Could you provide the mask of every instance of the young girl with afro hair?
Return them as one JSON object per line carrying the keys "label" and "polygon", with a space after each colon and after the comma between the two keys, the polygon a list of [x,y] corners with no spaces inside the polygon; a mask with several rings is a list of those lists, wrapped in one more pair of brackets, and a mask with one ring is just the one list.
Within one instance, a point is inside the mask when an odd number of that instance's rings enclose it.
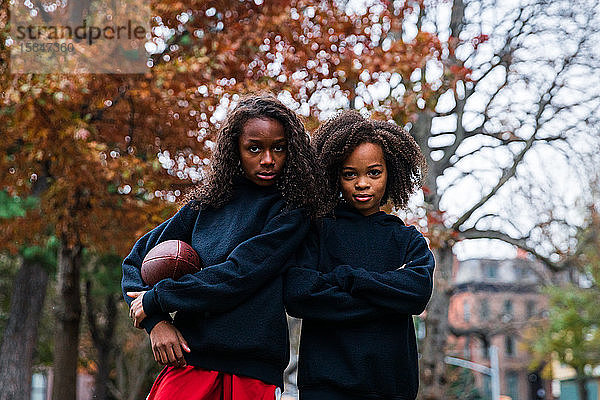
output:
{"label": "young girl with afro hair", "polygon": [[[282,274],[287,261],[308,233],[310,219],[324,211],[324,200],[313,195],[319,188],[315,156],[302,122],[293,112],[272,96],[261,95],[242,99],[219,131],[209,171],[203,183],[187,196],[187,203],[172,217],[141,237],[123,263],[122,289],[136,327],[145,329],[149,333],[155,360],[166,366],[157,378],[148,398],[156,400],[181,398],[196,400],[213,399],[272,400],[283,385],[282,377],[289,358],[287,324],[283,301]],[[178,280],[165,279],[150,288],[142,281],[140,267],[147,252],[161,242],[174,239],[185,241],[195,249],[205,267],[196,273],[186,275]]]}
{"label": "young girl with afro hair", "polygon": [[418,387],[417,347],[412,317],[424,311],[432,292],[434,259],[423,236],[413,226],[407,226],[398,217],[387,214],[379,208],[389,200],[396,207],[405,207],[410,197],[421,185],[426,168],[424,157],[415,141],[396,124],[365,119],[357,112],[347,110],[322,125],[315,134],[314,143],[321,166],[327,173],[327,199],[335,205],[334,217],[320,219],[292,261],[286,276],[285,300],[288,313],[303,320],[302,326],[297,378],[301,400],[415,399]]}

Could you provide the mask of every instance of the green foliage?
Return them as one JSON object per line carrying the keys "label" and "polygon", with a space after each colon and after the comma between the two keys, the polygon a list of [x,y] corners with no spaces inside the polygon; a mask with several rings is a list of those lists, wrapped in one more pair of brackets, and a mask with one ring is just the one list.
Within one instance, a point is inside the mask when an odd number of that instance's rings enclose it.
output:
{"label": "green foliage", "polygon": [[598,285],[600,274],[600,241],[597,236],[600,231],[600,221],[597,214],[593,213],[591,222],[579,239],[580,245],[575,263],[581,276],[586,277],[586,284],[575,284],[571,283],[559,286],[547,287],[545,291],[549,298],[548,320],[536,329],[532,350],[536,357],[535,362],[540,366],[550,353],[555,355],[561,363],[565,364],[575,369],[579,377],[588,375],[592,367],[600,364],[600,308],[597,303],[600,296],[600,289]]}
{"label": "green foliage", "polygon": [[482,400],[483,398],[475,385],[475,379],[471,370],[454,366],[448,366],[448,377],[450,381],[446,395],[447,400]]}
{"label": "green foliage", "polygon": [[55,273],[57,265],[57,255],[59,242],[56,236],[50,236],[47,240],[44,246],[24,246],[21,250],[21,256],[26,260],[32,262],[40,262],[48,271],[51,274]]}
{"label": "green foliage", "polygon": [[92,282],[92,293],[95,299],[103,299],[112,295],[121,293],[121,287],[120,285],[122,272],[121,267],[122,258],[114,253],[106,254],[97,254],[86,251],[84,251],[83,263],[88,267],[82,270],[82,277],[84,281],[88,280]]}
{"label": "green foliage", "polygon": [[0,219],[6,219],[18,217],[23,217],[26,215],[26,211],[33,208],[37,206],[38,202],[38,199],[34,197],[28,197],[24,199],[17,197],[10,196],[4,189],[0,193]]}
{"label": "green foliage", "polygon": [[[39,262],[47,269],[49,273],[53,273],[56,269],[57,259],[58,240],[54,235],[49,235],[42,245],[21,245],[19,251],[24,260],[32,262]],[[24,198],[9,195],[4,189],[0,193],[0,219],[17,219],[25,217],[28,211],[39,207],[39,198],[32,196]]]}
{"label": "green foliage", "polygon": [[549,296],[550,305],[549,310],[548,325],[534,346],[534,351],[540,354],[555,353],[561,362],[572,367],[581,374],[585,371],[585,366],[600,364],[600,333],[598,327],[600,320],[600,309],[597,304],[600,293],[592,288],[585,289],[572,284],[562,287],[550,287],[545,291]]}
{"label": "green foliage", "polygon": [[[50,274],[51,280],[55,273],[57,265],[57,252],[59,243],[55,236],[48,236],[41,245],[20,245],[18,255],[0,255],[0,341],[9,317],[10,305],[14,279],[21,264],[20,259],[30,262],[40,263]],[[38,339],[34,356],[34,365],[52,365],[52,346],[53,318],[52,311],[54,302],[52,297],[54,290],[50,288],[42,311],[38,310],[34,312],[43,312],[38,329]],[[0,219],[8,219],[23,218],[29,210],[39,207],[39,199],[31,196],[24,199],[16,196],[11,196],[3,189],[0,193]]]}

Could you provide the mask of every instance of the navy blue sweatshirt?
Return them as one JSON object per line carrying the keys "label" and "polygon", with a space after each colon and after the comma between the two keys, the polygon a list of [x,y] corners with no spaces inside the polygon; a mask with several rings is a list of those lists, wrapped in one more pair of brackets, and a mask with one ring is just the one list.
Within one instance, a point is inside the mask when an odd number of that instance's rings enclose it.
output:
{"label": "navy blue sweatshirt", "polygon": [[285,281],[285,300],[289,315],[303,318],[298,369],[298,382],[301,400],[415,399],[418,388],[418,370],[416,341],[412,317],[425,309],[432,292],[434,259],[423,236],[413,227],[408,227],[398,218],[381,211],[365,217],[353,208],[341,206],[336,209],[336,218],[325,218],[316,225],[292,260]]}
{"label": "navy blue sweatshirt", "polygon": [[[146,317],[141,324],[149,333],[160,320],[170,320],[170,313],[177,311],[173,323],[179,329],[191,348],[191,353],[183,353],[188,365],[260,379],[264,382],[283,387],[282,376],[289,359],[289,343],[286,317],[283,302],[283,273],[287,262],[304,238],[309,228],[309,220],[302,209],[284,210],[284,201],[275,188],[263,188],[243,179],[235,184],[233,199],[221,208],[199,208],[191,202],[184,206],[172,217],[139,239],[123,263],[122,290],[128,305],[132,300],[125,292],[148,290],[142,299]],[[182,240],[192,245],[206,267],[198,272],[186,275],[178,280],[164,279],[151,288],[143,283],[140,272],[141,263],[148,251],[158,243],[172,239]]]}

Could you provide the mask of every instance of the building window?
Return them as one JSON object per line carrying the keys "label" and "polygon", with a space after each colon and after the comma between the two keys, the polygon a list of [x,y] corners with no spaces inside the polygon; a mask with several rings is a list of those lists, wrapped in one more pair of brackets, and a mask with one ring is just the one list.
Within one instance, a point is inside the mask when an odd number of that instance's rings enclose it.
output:
{"label": "building window", "polygon": [[505,354],[510,357],[513,357],[515,354],[515,342],[513,337],[511,336],[505,336]]}
{"label": "building window", "polygon": [[517,267],[516,268],[516,274],[518,279],[527,279],[531,276],[529,268],[521,266]]}
{"label": "building window", "polygon": [[536,304],[534,301],[530,300],[526,302],[526,313],[527,319],[533,318],[534,317],[536,312],[535,307],[536,309]]}
{"label": "building window", "polygon": [[493,263],[487,263],[483,265],[484,273],[485,278],[495,279],[497,276],[497,269],[495,264]]}
{"label": "building window", "polygon": [[513,400],[519,400],[519,376],[517,372],[513,371],[509,371],[506,375],[506,392],[509,397]]}
{"label": "building window", "polygon": [[471,353],[470,349],[471,341],[469,336],[468,336],[465,338],[465,342],[463,351],[463,355],[465,359],[469,360],[471,357]]}
{"label": "building window", "polygon": [[469,302],[467,301],[466,300],[463,304],[463,318],[465,322],[470,322],[471,314],[471,307]]}
{"label": "building window", "polygon": [[503,306],[503,314],[510,316],[513,316],[513,304],[511,300],[505,300]]}
{"label": "building window", "polygon": [[489,304],[487,299],[482,299],[480,305],[479,313],[481,321],[485,321],[489,319],[490,310],[489,308]]}
{"label": "building window", "polygon": [[489,346],[486,342],[482,341],[481,346],[481,348],[482,358],[487,359],[485,360],[489,359]]}

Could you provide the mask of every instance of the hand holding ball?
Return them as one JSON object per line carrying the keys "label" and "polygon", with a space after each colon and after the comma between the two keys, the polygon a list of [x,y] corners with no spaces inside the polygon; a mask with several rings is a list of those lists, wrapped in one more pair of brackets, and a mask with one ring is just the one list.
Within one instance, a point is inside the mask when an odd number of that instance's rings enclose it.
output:
{"label": "hand holding ball", "polygon": [[202,269],[200,258],[193,248],[189,244],[179,240],[168,240],[158,244],[148,252],[142,263],[141,270],[142,278],[146,284],[153,286],[161,280],[166,278],[179,279],[184,275],[196,272]]}

